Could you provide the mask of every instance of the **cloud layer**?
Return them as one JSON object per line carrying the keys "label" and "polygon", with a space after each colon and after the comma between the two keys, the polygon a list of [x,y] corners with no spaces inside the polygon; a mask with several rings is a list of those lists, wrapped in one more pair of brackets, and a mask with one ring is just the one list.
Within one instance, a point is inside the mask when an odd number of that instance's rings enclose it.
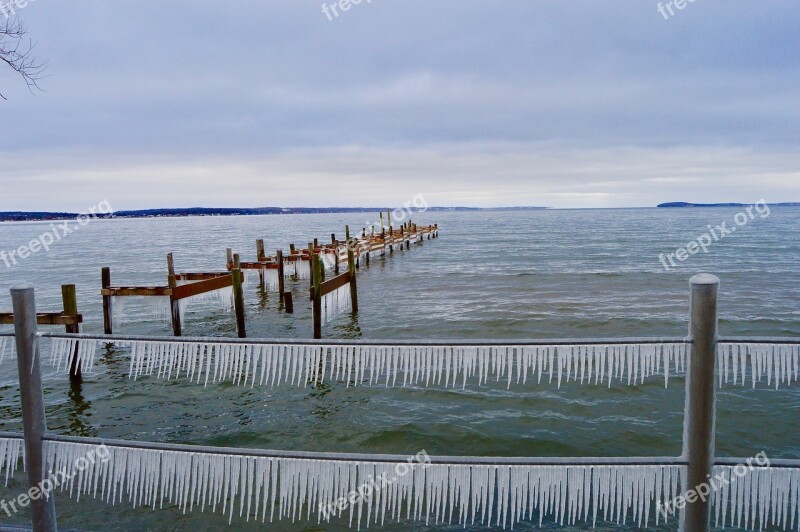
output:
{"label": "cloud layer", "polygon": [[708,201],[800,200],[800,84],[800,17],[795,0],[763,2],[698,0],[665,21],[651,0],[614,2],[578,1],[439,2],[376,0],[355,5],[330,21],[317,2],[292,0],[222,3],[79,0],[67,3],[38,0],[19,12],[49,66],[43,92],[32,97],[10,71],[0,69],[0,84],[9,101],[0,103],[4,141],[0,149],[0,210],[79,210],[107,197],[116,208],[179,206],[354,206],[399,203],[420,192],[434,204],[489,206],[532,204],[562,207],[644,206],[671,200]]}

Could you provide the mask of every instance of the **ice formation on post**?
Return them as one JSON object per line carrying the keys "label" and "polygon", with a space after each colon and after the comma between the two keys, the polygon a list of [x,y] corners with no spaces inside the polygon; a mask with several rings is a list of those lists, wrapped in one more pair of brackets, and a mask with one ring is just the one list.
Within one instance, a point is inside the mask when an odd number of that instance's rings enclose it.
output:
{"label": "ice formation on post", "polygon": [[24,458],[24,449],[23,440],[18,438],[0,438],[0,474],[5,468],[5,484],[7,487],[9,479],[14,475],[21,458]]}
{"label": "ice formation on post", "polygon": [[663,344],[472,346],[353,345],[228,343],[167,340],[162,342],[115,340],[116,345],[131,348],[130,377],[137,378],[143,375],[173,378],[184,376],[199,383],[230,381],[242,385],[314,385],[325,380],[343,380],[347,383],[394,386],[466,386],[469,379],[479,385],[494,382],[510,387],[512,383],[525,384],[529,381],[553,383],[560,387],[562,382],[576,381],[582,384],[610,385],[615,380],[632,385],[643,383],[646,377],[662,375],[666,386],[669,376],[685,372],[686,344]]}
{"label": "ice formation on post", "polygon": [[725,342],[719,344],[717,357],[719,382],[721,386],[731,378],[734,385],[738,384],[745,385],[748,369],[752,386],[754,389],[757,383],[766,380],[768,387],[774,383],[775,389],[779,388],[780,384],[789,385],[793,382],[798,382],[800,375],[800,344],[742,343],[731,343]]}
{"label": "ice formation on post", "polygon": [[13,345],[16,338],[9,336],[0,336],[0,363],[1,365],[6,356],[12,357],[14,353],[14,349]]}
{"label": "ice formation on post", "polygon": [[751,467],[744,464],[735,466],[714,466],[712,480],[717,487],[712,496],[713,512],[712,517],[716,527],[731,527],[760,530],[770,527],[793,530],[800,530],[800,468]]}
{"label": "ice formation on post", "polygon": [[[359,529],[392,521],[417,521],[429,524],[491,525],[512,528],[521,521],[555,522],[561,525],[608,522],[640,526],[663,523],[668,516],[655,511],[657,501],[671,500],[683,491],[685,470],[682,466],[638,465],[571,465],[553,466],[428,464],[408,459],[404,462],[337,461],[156,450],[108,446],[101,455],[94,445],[46,441],[44,450],[49,464],[58,471],[66,470],[69,481],[60,488],[74,497],[91,496],[114,504],[124,502],[153,509],[175,506],[181,511],[220,511],[232,522],[233,518],[269,522],[286,519],[325,522],[338,518]],[[341,498],[356,500],[339,509]],[[103,459],[85,460],[89,453]]]}
{"label": "ice formation on post", "polygon": [[294,273],[298,279],[310,279],[311,273],[310,261],[306,260],[295,260],[294,263]]}
{"label": "ice formation on post", "polygon": [[111,301],[112,319],[116,327],[131,316],[138,316],[135,310],[129,315],[125,308],[130,309],[130,304],[133,303],[145,304],[147,313],[157,320],[171,323],[172,314],[170,296],[112,296]]}
{"label": "ice formation on post", "polygon": [[279,271],[276,269],[268,269],[266,268],[262,271],[264,272],[265,284],[266,289],[276,291],[279,289]]}
{"label": "ice formation on post", "polygon": [[190,305],[199,304],[213,306],[225,312],[231,312],[234,305],[234,295],[232,286],[228,286],[220,289],[202,293],[186,298],[178,300],[178,306],[181,321],[183,321],[186,312]]}
{"label": "ice formation on post", "polygon": [[323,324],[329,322],[337,315],[348,312],[352,309],[351,302],[350,283],[338,288],[331,292],[322,296],[321,301],[321,320]]}

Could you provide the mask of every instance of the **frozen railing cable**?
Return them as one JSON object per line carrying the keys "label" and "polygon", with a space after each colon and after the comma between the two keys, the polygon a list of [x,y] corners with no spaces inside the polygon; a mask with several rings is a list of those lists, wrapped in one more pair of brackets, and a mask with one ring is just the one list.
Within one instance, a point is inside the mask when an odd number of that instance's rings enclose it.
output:
{"label": "frozen railing cable", "polygon": [[5,482],[6,487],[9,480],[14,474],[21,460],[24,468],[24,440],[20,437],[10,437],[0,436],[0,474],[4,474]]}
{"label": "frozen railing cable", "polygon": [[[665,521],[654,509],[657,501],[671,499],[681,492],[685,467],[671,464],[619,464],[617,459],[595,459],[597,463],[570,465],[448,464],[411,457],[396,461],[340,460],[276,457],[195,450],[165,450],[104,443],[104,453],[98,451],[97,443],[78,443],[46,438],[45,451],[48,462],[58,471],[66,468],[69,481],[60,487],[74,496],[90,495],[114,504],[126,500],[135,506],[159,508],[172,504],[183,512],[210,509],[234,517],[272,522],[284,519],[329,522],[331,518],[347,519],[351,526],[383,525],[387,520],[411,520],[434,524],[489,524],[506,527],[527,520],[553,520],[561,524],[605,521],[643,525]],[[351,492],[359,499],[344,511],[339,509],[339,497],[349,498]],[[74,466],[84,456],[81,469]],[[85,460],[90,455],[100,459]]]}
{"label": "frozen railing cable", "polygon": [[[113,341],[117,346],[131,349],[130,377],[153,376],[170,379],[182,377],[204,384],[228,381],[238,385],[261,386],[291,385],[306,386],[326,381],[343,380],[349,385],[424,386],[465,387],[469,381],[478,383],[527,384],[529,380],[557,384],[573,381],[583,384],[611,385],[614,380],[631,385],[642,384],[646,378],[660,375],[667,387],[669,377],[684,373],[689,343],[680,339],[609,339],[484,342],[477,343],[349,341],[241,340],[213,338],[169,338],[121,336],[41,334],[46,338],[91,341],[80,350],[82,367],[91,371],[95,343]],[[747,375],[754,386],[760,381],[776,388],[798,382],[800,375],[800,340],[744,341],[721,340],[718,350],[718,377],[720,386],[729,383],[744,385]],[[74,344],[53,342],[50,361],[62,371],[68,370]]]}

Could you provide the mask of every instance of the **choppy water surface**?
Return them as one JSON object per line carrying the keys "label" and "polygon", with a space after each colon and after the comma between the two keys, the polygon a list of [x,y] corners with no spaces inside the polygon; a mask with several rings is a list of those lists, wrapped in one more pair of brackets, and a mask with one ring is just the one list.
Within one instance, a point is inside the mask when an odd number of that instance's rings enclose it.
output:
{"label": "choppy water surface", "polygon": [[[342,316],[323,331],[329,338],[510,338],[684,336],[688,320],[688,280],[695,272],[708,271],[721,277],[720,311],[722,335],[800,336],[800,208],[772,208],[769,217],[759,217],[667,273],[658,259],[726,220],[729,227],[739,209],[715,209],[425,213],[415,217],[418,224],[440,223],[442,237],[389,257],[376,259],[359,273],[359,317]],[[65,434],[152,441],[298,450],[363,452],[506,456],[659,456],[680,454],[684,388],[679,378],[666,389],[656,379],[639,387],[521,386],[469,386],[465,389],[348,387],[341,383],[315,388],[244,389],[230,385],[202,387],[180,381],[128,380],[127,357],[109,349],[80,389],[71,389],[67,379],[53,375],[45,379],[49,429]],[[361,226],[378,215],[345,214],[247,217],[181,218],[95,221],[9,270],[0,261],[0,309],[10,308],[9,286],[22,280],[35,283],[40,310],[60,310],[60,283],[76,283],[85,331],[101,331],[100,267],[110,266],[114,285],[165,284],[167,252],[174,251],[178,271],[224,270],[225,247],[233,247],[246,261],[255,259],[255,239],[264,237],[268,250],[344,233],[344,225]],[[751,456],[763,450],[771,457],[800,458],[798,439],[800,392],[797,386],[775,392],[763,386],[757,389],[726,387],[718,395],[718,455]],[[209,514],[184,515],[175,510],[132,509],[125,504],[111,508],[96,502],[71,502],[61,495],[57,505],[61,528],[206,530],[229,526],[225,517]],[[293,283],[295,315],[278,312],[276,293],[261,294],[255,285],[246,286],[248,334],[253,337],[311,337],[311,315],[306,282]],[[15,363],[0,365],[0,430],[21,430]],[[232,316],[201,310],[186,317],[185,335],[234,336]],[[49,229],[49,223],[0,224],[0,249],[14,249]],[[116,330],[121,333],[169,335],[170,327],[141,314]],[[282,523],[268,526],[274,530],[313,530],[346,527]],[[0,497],[9,498],[21,492],[21,474],[12,486],[0,489]],[[387,529],[441,529],[402,523]],[[25,523],[26,514],[10,520],[0,514],[0,522]],[[234,520],[234,529],[257,527]]]}

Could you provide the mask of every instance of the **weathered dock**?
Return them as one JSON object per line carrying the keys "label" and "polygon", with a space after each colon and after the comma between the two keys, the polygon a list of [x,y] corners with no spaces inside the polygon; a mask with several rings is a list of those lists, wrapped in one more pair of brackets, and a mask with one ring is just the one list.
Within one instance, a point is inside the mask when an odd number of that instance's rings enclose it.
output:
{"label": "weathered dock", "polygon": [[[159,318],[171,323],[174,336],[181,336],[186,305],[189,300],[216,301],[226,310],[234,310],[238,336],[243,339],[246,335],[243,285],[246,281],[245,273],[257,274],[259,288],[279,293],[279,308],[288,313],[294,313],[292,293],[286,286],[287,281],[307,280],[313,315],[313,338],[321,338],[322,326],[333,317],[344,312],[358,312],[358,302],[356,272],[363,266],[368,266],[372,257],[390,255],[398,251],[411,250],[411,244],[438,238],[439,234],[438,224],[423,226],[408,221],[395,228],[390,224],[379,230],[362,228],[359,235],[351,236],[350,227],[345,225],[345,239],[339,240],[335,234],[330,234],[330,243],[323,245],[317,237],[304,248],[289,244],[288,252],[278,248],[273,255],[267,255],[263,239],[256,240],[256,261],[243,261],[230,247],[226,251],[226,271],[204,272],[176,272],[172,253],[167,255],[167,284],[155,286],[112,286],[110,268],[104,267],[101,271],[101,295],[103,299],[103,317],[105,334],[113,334],[115,313],[119,318],[123,299],[129,297],[153,298],[150,303],[151,311]],[[326,280],[326,272],[332,272],[333,278]],[[383,212],[380,217],[383,226]]]}

